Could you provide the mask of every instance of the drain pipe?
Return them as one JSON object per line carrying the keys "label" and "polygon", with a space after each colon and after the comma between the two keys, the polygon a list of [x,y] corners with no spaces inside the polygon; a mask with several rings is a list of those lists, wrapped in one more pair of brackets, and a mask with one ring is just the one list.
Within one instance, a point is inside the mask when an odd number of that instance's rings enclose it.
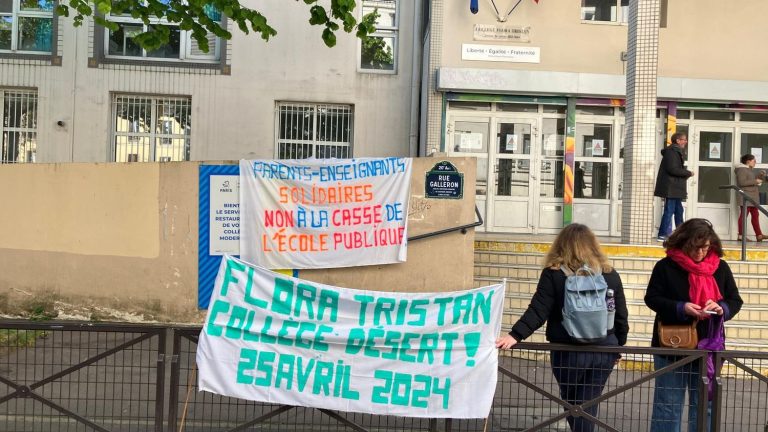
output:
{"label": "drain pipe", "polygon": [[420,33],[422,25],[423,13],[422,1],[413,1],[414,13],[413,21],[412,54],[412,61],[410,85],[411,96],[410,107],[409,146],[409,153],[410,157],[417,157],[418,153],[420,121],[421,116],[419,111],[421,78],[421,63],[422,59],[421,52],[421,38]]}

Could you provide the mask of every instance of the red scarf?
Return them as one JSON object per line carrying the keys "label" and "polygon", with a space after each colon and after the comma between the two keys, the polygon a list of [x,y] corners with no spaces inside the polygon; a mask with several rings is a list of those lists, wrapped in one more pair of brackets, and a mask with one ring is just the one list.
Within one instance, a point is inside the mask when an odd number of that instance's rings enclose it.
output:
{"label": "red scarf", "polygon": [[702,307],[710,300],[717,302],[723,298],[718,287],[713,275],[719,266],[720,262],[720,258],[711,250],[702,261],[697,263],[692,260],[686,253],[679,249],[669,249],[666,253],[672,260],[688,272],[689,290],[690,301]]}

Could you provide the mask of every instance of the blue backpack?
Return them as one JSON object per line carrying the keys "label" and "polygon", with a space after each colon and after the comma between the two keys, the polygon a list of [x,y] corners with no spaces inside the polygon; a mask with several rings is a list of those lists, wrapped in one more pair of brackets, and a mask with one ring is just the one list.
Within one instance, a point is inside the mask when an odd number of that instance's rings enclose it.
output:
{"label": "blue backpack", "polygon": [[600,341],[606,338],[609,330],[613,329],[615,313],[615,305],[612,290],[608,290],[607,283],[601,272],[594,271],[585,264],[575,273],[565,266],[561,266],[561,270],[565,273],[566,277],[562,314],[564,327],[567,332],[575,341],[583,343],[592,343]]}

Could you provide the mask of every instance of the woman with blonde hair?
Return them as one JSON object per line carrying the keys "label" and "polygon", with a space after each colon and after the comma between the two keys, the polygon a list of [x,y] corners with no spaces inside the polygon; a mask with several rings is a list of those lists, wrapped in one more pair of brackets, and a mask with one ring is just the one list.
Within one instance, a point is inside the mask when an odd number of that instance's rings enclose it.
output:
{"label": "woman with blonde hair", "polygon": [[[614,325],[605,338],[593,344],[607,346],[623,346],[626,342],[628,331],[628,313],[620,275],[612,267],[603,253],[595,236],[587,226],[579,224],[570,224],[559,233],[544,260],[544,264],[535,293],[527,309],[509,333],[498,338],[496,344],[499,349],[509,349],[532,334],[546,322],[546,337],[549,342],[574,345],[583,345],[570,335],[563,323],[563,312],[566,278],[566,272],[575,273],[586,265],[596,274],[601,274],[607,283],[609,295],[613,294],[613,298],[608,298],[608,309],[615,307]],[[614,353],[602,353],[598,351],[551,351],[551,361],[553,373],[559,384],[561,399],[576,406],[600,396],[619,356]],[[590,432],[594,430],[594,424],[586,418],[568,416],[567,420],[573,432]],[[597,417],[597,404],[583,409],[586,414]]]}

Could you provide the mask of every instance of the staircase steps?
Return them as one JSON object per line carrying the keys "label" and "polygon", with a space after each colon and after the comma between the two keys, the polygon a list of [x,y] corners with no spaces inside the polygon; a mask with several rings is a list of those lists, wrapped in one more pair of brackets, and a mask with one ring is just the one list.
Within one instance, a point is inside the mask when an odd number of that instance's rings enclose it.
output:
{"label": "staircase steps", "polygon": [[[475,286],[484,286],[506,280],[506,292],[503,327],[506,332],[526,309],[535,290],[542,267],[543,258],[551,243],[539,243],[527,241],[497,241],[477,240],[475,244]],[[744,304],[739,314],[726,324],[727,332],[727,345],[729,349],[756,351],[768,351],[768,250],[751,250],[748,257],[751,261],[739,262],[740,250],[727,249],[725,258],[732,270]],[[618,245],[608,245],[603,248],[612,264],[621,276],[627,301],[630,328],[628,346],[649,346],[653,327],[654,313],[646,307],[643,299],[650,274],[656,262],[665,255],[661,247]],[[535,342],[545,342],[544,326],[527,340]]]}

